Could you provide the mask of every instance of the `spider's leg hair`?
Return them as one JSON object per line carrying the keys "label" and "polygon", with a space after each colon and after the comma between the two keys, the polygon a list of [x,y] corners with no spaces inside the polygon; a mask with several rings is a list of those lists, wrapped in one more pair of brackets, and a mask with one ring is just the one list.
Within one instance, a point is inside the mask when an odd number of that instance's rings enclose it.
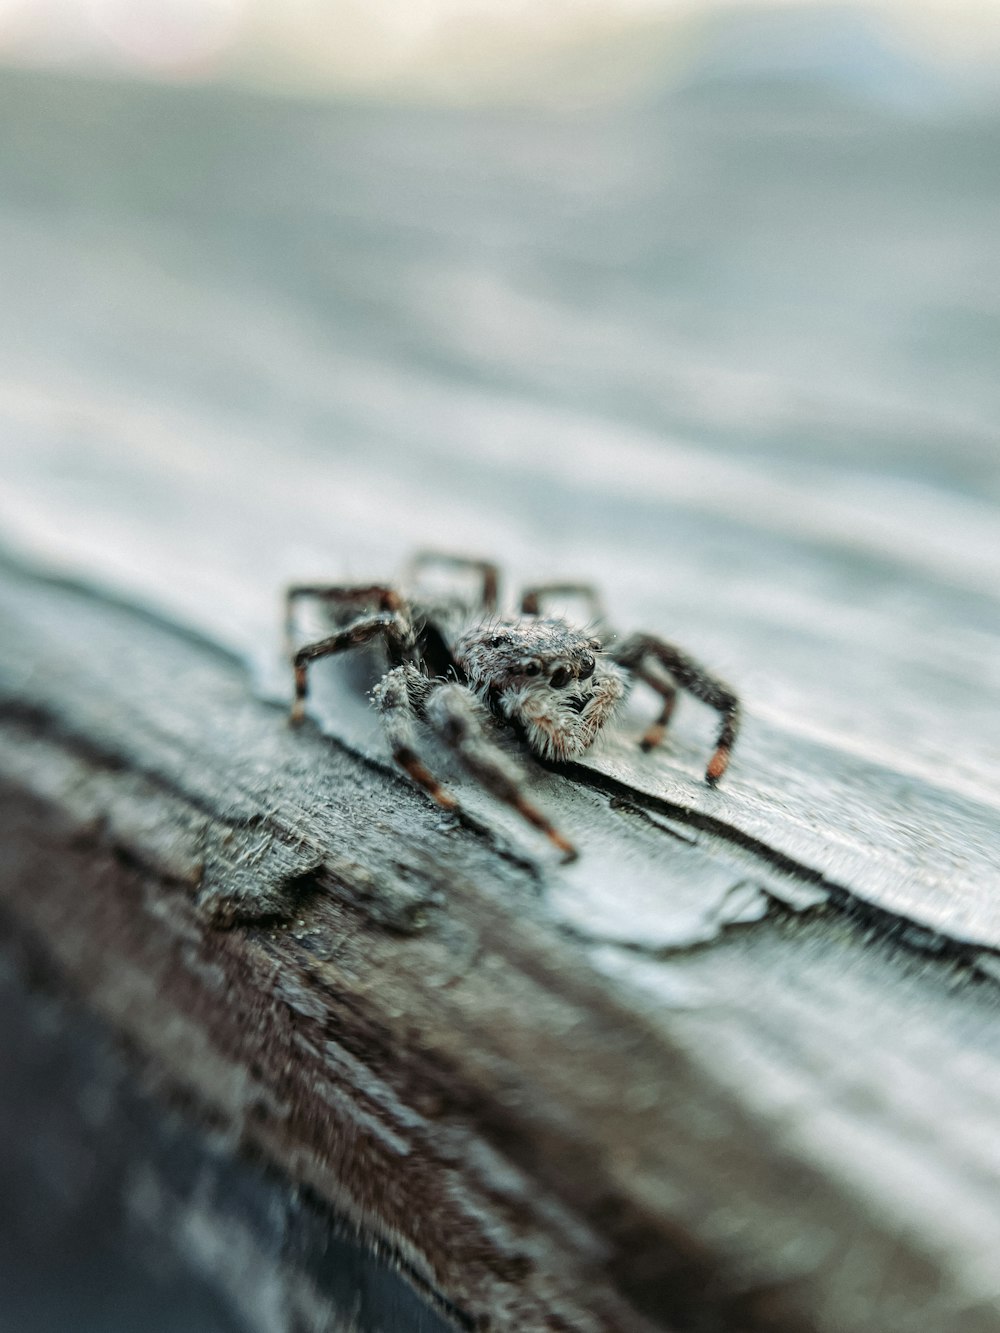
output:
{"label": "spider's leg hair", "polygon": [[716,710],[721,716],[721,723],[714,752],[707,767],[705,777],[709,785],[715,786],[724,774],[739,730],[741,713],[739,699],[733,690],[679,648],[652,635],[639,633],[631,636],[612,648],[611,655],[621,666],[653,685],[645,671],[650,660],[666,668],[675,684]]}
{"label": "spider's leg hair", "polygon": [[434,689],[428,698],[425,711],[426,721],[445,744],[455,752],[471,774],[496,797],[510,805],[526,820],[544,833],[569,862],[577,856],[575,848],[525,794],[525,775],[518,765],[489,738],[485,727],[482,709],[472,692],[462,684],[450,683]]}

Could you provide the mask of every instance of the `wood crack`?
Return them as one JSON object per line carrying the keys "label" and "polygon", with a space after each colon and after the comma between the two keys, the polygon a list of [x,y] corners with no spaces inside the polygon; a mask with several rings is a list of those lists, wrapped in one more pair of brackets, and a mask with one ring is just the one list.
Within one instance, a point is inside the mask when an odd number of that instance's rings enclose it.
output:
{"label": "wood crack", "polygon": [[[716,817],[631,786],[612,776],[588,765],[575,762],[545,762],[543,766],[573,782],[608,795],[611,808],[626,808],[647,816],[647,822],[666,836],[677,838],[675,832],[650,816],[655,813],[707,834],[712,838],[751,854],[765,865],[808,887],[824,893],[831,909],[876,931],[879,936],[917,952],[946,958],[976,966],[978,960],[986,951],[980,946],[928,928],[924,924],[904,915],[891,912],[855,892],[849,885],[838,881]],[[761,886],[777,906],[790,906],[779,894],[768,889],[766,883]],[[661,951],[650,950],[654,957]]]}

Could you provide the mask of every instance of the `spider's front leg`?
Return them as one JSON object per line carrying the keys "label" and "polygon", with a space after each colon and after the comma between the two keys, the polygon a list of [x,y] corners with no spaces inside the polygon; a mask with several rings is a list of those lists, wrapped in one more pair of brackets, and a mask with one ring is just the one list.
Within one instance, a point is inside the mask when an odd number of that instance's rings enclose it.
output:
{"label": "spider's front leg", "polygon": [[382,716],[394,756],[401,767],[441,805],[450,809],[457,803],[423,764],[415,749],[415,722],[421,717],[444,744],[454,751],[467,769],[491,793],[508,804],[549,838],[569,862],[577,856],[575,848],[525,795],[525,773],[488,737],[479,703],[471,691],[456,682],[430,681],[415,668],[406,664],[388,673],[374,692],[375,703]]}
{"label": "spider's front leg", "polygon": [[308,600],[317,601],[332,609],[353,608],[357,613],[366,608],[387,612],[401,611],[404,607],[403,597],[389,585],[298,584],[286,588],[284,626],[286,650],[290,658],[294,652],[296,610],[299,603]]}
{"label": "spider's front leg", "polygon": [[399,610],[361,617],[329,636],[315,642],[304,645],[291,654],[294,676],[295,694],[290,716],[293,726],[303,720],[308,687],[307,672],[309,665],[317,660],[381,639],[385,642],[396,659],[407,656],[415,650],[413,631],[408,618]]}
{"label": "spider's front leg", "polygon": [[425,716],[428,724],[448,747],[453,749],[470,773],[494,795],[515,809],[524,819],[543,832],[562,853],[566,862],[576,859],[577,851],[525,794],[526,777],[522,770],[487,734],[481,706],[472,691],[456,682],[444,682],[434,688],[425,705]]}
{"label": "spider's front leg", "polygon": [[381,717],[394,759],[418,785],[425,789],[438,804],[447,809],[453,809],[457,804],[456,800],[438,781],[419,757],[417,750],[416,725],[433,683],[415,667],[409,664],[405,664],[388,672],[371,693],[373,702]]}
{"label": "spider's front leg", "polygon": [[715,751],[707,767],[705,777],[708,785],[715,786],[725,773],[740,724],[740,703],[734,691],[679,648],[652,635],[636,634],[609,649],[611,657],[620,665],[648,683],[664,695],[665,702],[660,717],[643,737],[643,748],[649,748],[659,740],[673,707],[672,687],[664,682],[660,673],[651,674],[650,667],[663,666],[677,685],[719,712],[722,718]]}

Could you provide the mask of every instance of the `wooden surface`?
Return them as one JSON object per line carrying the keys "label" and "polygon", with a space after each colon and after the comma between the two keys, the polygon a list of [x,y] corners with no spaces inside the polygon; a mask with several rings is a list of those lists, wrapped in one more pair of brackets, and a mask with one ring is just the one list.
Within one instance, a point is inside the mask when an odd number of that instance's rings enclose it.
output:
{"label": "wooden surface", "polygon": [[[988,117],[931,126],[844,102],[716,93],[579,120],[270,103],[229,95],[64,83],[6,75],[0,86],[3,492],[3,782],[21,813],[6,906],[113,1026],[286,1171],[387,1239],[428,1289],[496,1328],[992,1329],[1000,1325],[994,1259],[1000,1239],[997,1060],[1000,557],[995,383],[996,181],[979,169],[998,131]],[[290,735],[274,702],[288,693],[276,637],[278,591],[289,577],[387,577],[411,547],[431,543],[498,557],[516,581],[559,575],[597,578],[619,626],[663,631],[720,669],[745,695],[748,720],[728,782],[712,793],[697,780],[711,736],[707,715],[685,704],[664,754],[638,755],[644,700],[588,763],[532,776],[535,794],[584,853],[571,868],[455,772],[464,816],[443,816],[394,774],[351,673],[317,670],[316,730]]]}
{"label": "wooden surface", "polygon": [[[0,910],[0,996],[4,1030],[0,1050],[0,1220],[0,1307],[4,1327],[22,1333],[53,1333],[69,1327],[91,1333],[178,1333],[182,1329],[204,1333],[273,1333],[322,1327],[348,1333],[377,1329],[449,1333],[456,1324],[400,1266],[399,1259],[307,1191],[290,1189],[287,1177],[259,1154],[234,1151],[228,1128],[164,1095],[163,1070],[148,1068],[141,1078],[116,1025],[102,1024],[68,987],[60,967]],[[0,847],[5,872],[11,870],[12,838]]]}

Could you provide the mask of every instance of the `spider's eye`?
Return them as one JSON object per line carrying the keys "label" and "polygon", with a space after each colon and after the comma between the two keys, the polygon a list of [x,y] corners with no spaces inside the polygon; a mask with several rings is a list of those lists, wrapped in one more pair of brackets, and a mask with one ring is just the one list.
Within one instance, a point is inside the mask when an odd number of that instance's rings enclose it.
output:
{"label": "spider's eye", "polygon": [[496,648],[509,642],[508,636],[504,635],[500,635],[494,637],[489,640],[489,647]]}
{"label": "spider's eye", "polygon": [[599,638],[593,637],[588,642],[588,647],[592,650],[596,652],[602,651],[603,646],[602,642]]}
{"label": "spider's eye", "polygon": [[541,669],[540,664],[534,661],[526,663],[523,669],[523,673],[528,676],[534,676],[538,675]]}
{"label": "spider's eye", "polygon": [[587,654],[582,658],[578,676],[582,680],[588,679],[594,672],[596,664],[594,659],[591,655]]}
{"label": "spider's eye", "polygon": [[560,689],[567,684],[571,677],[571,673],[568,668],[561,666],[555,670],[550,678],[550,683],[553,688]]}

